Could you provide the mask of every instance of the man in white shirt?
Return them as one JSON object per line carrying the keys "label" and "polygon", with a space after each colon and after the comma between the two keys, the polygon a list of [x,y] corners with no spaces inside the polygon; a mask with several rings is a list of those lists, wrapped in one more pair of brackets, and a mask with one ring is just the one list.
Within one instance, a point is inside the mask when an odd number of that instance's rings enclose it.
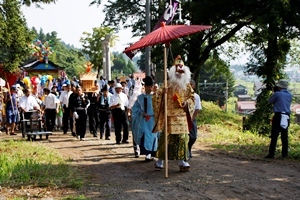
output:
{"label": "man in white shirt", "polygon": [[[109,106],[112,111],[112,113],[114,121],[115,132],[116,138],[116,144],[120,144],[122,140],[122,143],[129,143],[128,140],[128,135],[129,135],[128,131],[127,112],[127,108],[129,103],[127,95],[122,92],[122,85],[118,82],[115,87],[115,89],[116,93],[112,96]],[[122,125],[123,127],[123,140],[121,136],[121,135]]]}
{"label": "man in white shirt", "polygon": [[[195,109],[191,119],[192,121],[192,128],[189,133],[189,137],[188,148],[189,152],[188,153],[188,157],[189,159],[193,157],[192,156],[191,149],[193,145],[196,141],[197,137],[197,116],[200,110],[202,110],[201,101],[200,97],[195,91],[194,93],[195,105]],[[190,83],[193,89],[195,90],[195,81],[193,80],[191,80]]]}
{"label": "man in white shirt", "polygon": [[[24,96],[20,97],[18,107],[19,105],[20,111],[23,115],[21,115],[22,119],[30,119],[33,113],[29,111],[35,110],[40,111],[40,107],[35,97],[31,95],[31,93],[29,89],[25,89],[24,92]],[[23,133],[25,129],[24,124],[22,124],[22,133]]]}
{"label": "man in white shirt", "polygon": [[126,87],[126,82],[122,81],[121,84],[123,88],[122,92],[126,94],[129,99],[129,89],[130,88]]}
{"label": "man in white shirt", "polygon": [[54,125],[55,125],[56,113],[58,113],[59,109],[59,101],[55,95],[49,92],[51,91],[47,88],[44,88],[43,91],[45,95],[47,95],[44,100],[44,109],[46,117],[46,125],[47,131],[53,131]]}
{"label": "man in white shirt", "polygon": [[64,134],[67,134],[68,130],[68,123],[70,119],[70,127],[72,132],[73,122],[73,121],[70,115],[69,100],[69,98],[72,93],[70,84],[65,84],[63,85],[65,89],[65,90],[61,92],[61,96],[60,94],[59,100],[62,106],[63,110],[63,130]]}
{"label": "man in white shirt", "polygon": [[[24,113],[24,114],[29,111],[34,110],[40,110],[40,106],[38,104],[36,99],[31,95],[30,90],[26,89],[24,91],[24,96],[21,97],[19,101],[19,107]],[[26,116],[25,117],[27,120]]]}

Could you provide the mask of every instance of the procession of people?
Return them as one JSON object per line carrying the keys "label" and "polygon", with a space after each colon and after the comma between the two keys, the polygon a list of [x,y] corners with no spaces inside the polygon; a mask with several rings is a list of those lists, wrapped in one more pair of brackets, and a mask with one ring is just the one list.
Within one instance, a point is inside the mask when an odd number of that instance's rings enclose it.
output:
{"label": "procession of people", "polygon": [[[145,161],[151,161],[157,158],[155,164],[155,169],[160,169],[164,168],[164,146],[165,144],[164,135],[168,134],[168,147],[169,155],[168,159],[174,159],[179,160],[179,167],[180,171],[189,171],[190,166],[188,161],[191,157],[191,148],[196,139],[196,131],[194,126],[191,132],[189,124],[194,122],[196,127],[196,116],[201,106],[199,107],[200,100],[198,97],[195,110],[194,89],[190,84],[191,80],[191,74],[188,67],[184,65],[183,61],[178,57],[171,68],[168,75],[168,88],[159,88],[157,83],[150,76],[146,76],[144,79],[130,75],[123,81],[116,77],[115,80],[106,80],[104,76],[100,76],[100,80],[94,80],[93,92],[84,92],[81,81],[74,77],[70,80],[64,77],[56,79],[47,76],[44,79],[44,85],[36,84],[41,82],[38,77],[20,79],[8,91],[1,93],[2,125],[8,135],[15,135],[15,129],[23,127],[18,125],[21,119],[31,119],[32,111],[36,111],[44,120],[44,130],[52,132],[56,130],[61,131],[65,135],[69,135],[77,138],[81,141],[85,141],[87,129],[96,138],[108,140],[114,140],[115,144],[127,144],[132,143],[133,147],[133,154],[137,159],[141,155],[145,155]],[[167,91],[168,97],[168,108],[167,112],[168,120],[168,132],[164,131],[163,107],[164,95]],[[132,132],[132,141],[129,141],[129,137],[130,129]],[[110,133],[114,130],[114,134]],[[3,115],[5,109],[5,115]]]}

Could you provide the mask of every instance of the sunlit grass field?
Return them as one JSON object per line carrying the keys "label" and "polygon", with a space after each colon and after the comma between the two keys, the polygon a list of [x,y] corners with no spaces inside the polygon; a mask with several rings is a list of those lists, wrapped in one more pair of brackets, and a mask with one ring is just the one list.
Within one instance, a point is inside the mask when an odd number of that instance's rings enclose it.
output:
{"label": "sunlit grass field", "polygon": [[81,187],[82,183],[81,178],[76,176],[76,169],[69,164],[66,159],[61,157],[56,150],[50,149],[43,146],[42,144],[25,141],[3,140],[0,143],[0,185],[8,187],[32,186],[35,187],[65,187],[76,188]]}
{"label": "sunlit grass field", "polygon": [[[266,133],[266,136],[259,135],[248,131],[242,131],[242,117],[229,111],[227,113],[223,111],[216,105],[214,103],[202,101],[202,105],[203,109],[200,114],[198,118],[198,123],[200,127],[198,135],[199,136],[198,140],[202,145],[210,146],[222,151],[236,155],[240,155],[248,157],[259,157],[263,158],[268,152],[268,148],[270,140],[271,139],[267,136],[271,133]],[[289,128],[289,158],[294,159],[300,160],[300,126],[292,122]],[[280,156],[281,148],[281,142],[279,137],[277,145],[277,156]]]}

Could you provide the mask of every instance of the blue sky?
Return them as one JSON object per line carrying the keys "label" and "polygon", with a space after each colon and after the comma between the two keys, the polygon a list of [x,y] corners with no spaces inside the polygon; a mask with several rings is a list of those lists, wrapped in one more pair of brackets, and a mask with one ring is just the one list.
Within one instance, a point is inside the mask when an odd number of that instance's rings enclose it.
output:
{"label": "blue sky", "polygon": [[[90,7],[89,4],[92,0],[59,0],[54,4],[46,5],[42,4],[42,8],[36,8],[35,4],[30,7],[22,6],[22,11],[27,21],[28,27],[35,27],[39,31],[41,27],[44,33],[49,33],[55,30],[58,34],[58,37],[63,41],[68,44],[74,45],[76,47],[81,48],[80,37],[82,37],[84,31],[92,33],[92,28],[100,26],[104,19],[104,14],[102,11],[102,6],[98,7],[95,5]],[[116,45],[112,50],[121,52],[126,47],[128,42],[133,42],[138,40],[131,39],[132,34],[131,34],[130,30],[121,30],[118,35],[119,35],[119,40]]]}

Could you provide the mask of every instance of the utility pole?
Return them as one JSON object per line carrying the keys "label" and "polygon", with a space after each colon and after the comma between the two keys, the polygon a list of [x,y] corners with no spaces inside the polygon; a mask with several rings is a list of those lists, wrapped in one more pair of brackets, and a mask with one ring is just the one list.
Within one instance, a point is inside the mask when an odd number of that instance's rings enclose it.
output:
{"label": "utility pole", "polygon": [[[149,45],[147,48],[146,46],[145,62],[145,72],[147,76],[150,76],[151,74],[150,70],[151,56],[151,48]],[[150,32],[150,25],[151,27],[150,20],[150,1],[152,0],[146,0],[146,34],[149,34]]]}
{"label": "utility pole", "polygon": [[105,40],[106,56],[106,64],[107,80],[111,80],[111,70],[110,55],[110,46],[109,48],[110,42],[110,38],[111,38],[110,34],[109,34],[105,36]]}
{"label": "utility pole", "polygon": [[106,68],[106,51],[105,42],[105,38],[103,37],[101,38],[102,46],[102,63],[103,61],[102,66],[103,72],[103,76],[106,77],[106,80],[110,80],[108,78],[108,76]]}

